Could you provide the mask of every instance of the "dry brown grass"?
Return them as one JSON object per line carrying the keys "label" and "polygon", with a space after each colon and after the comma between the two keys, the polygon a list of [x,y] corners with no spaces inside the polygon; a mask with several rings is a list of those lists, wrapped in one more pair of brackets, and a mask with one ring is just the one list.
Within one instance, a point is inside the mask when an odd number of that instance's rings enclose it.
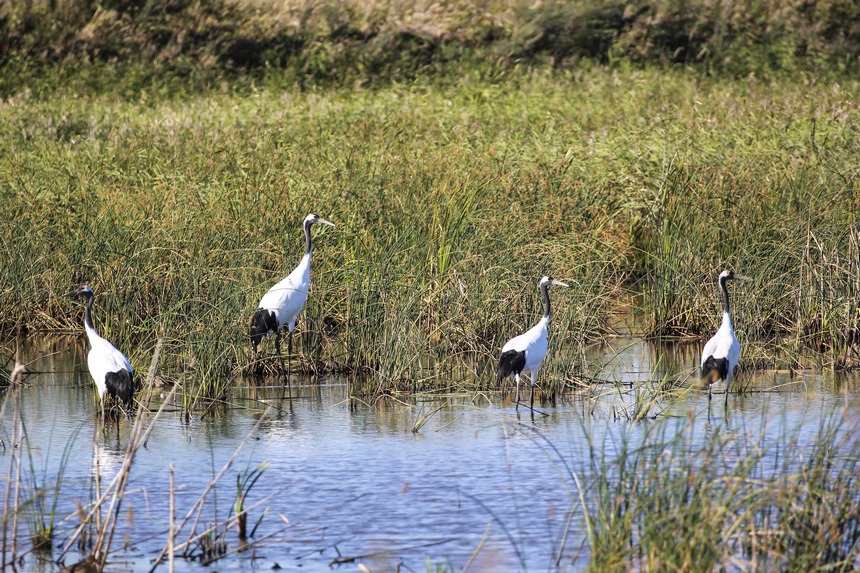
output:
{"label": "dry brown grass", "polygon": [[[194,2],[187,0],[148,2],[145,6],[121,0],[100,3],[59,0],[11,2],[0,7],[0,54],[0,65],[12,71],[0,88],[9,92],[47,63],[76,71],[92,62],[133,71],[136,81],[153,79],[153,75],[171,72],[202,82],[249,71],[267,76],[281,69],[294,81],[351,82],[407,79],[417,74],[458,73],[465,63],[504,69],[525,64],[568,68],[585,59],[603,62],[634,61],[664,65],[691,64],[736,75],[813,70],[851,71],[857,69],[860,52],[860,8],[853,2],[729,2],[725,0],[692,0],[683,2],[598,0],[584,2],[496,0],[476,4],[459,0],[432,2],[325,0],[321,2],[302,1]],[[50,27],[37,25],[48,18],[57,24]]]}

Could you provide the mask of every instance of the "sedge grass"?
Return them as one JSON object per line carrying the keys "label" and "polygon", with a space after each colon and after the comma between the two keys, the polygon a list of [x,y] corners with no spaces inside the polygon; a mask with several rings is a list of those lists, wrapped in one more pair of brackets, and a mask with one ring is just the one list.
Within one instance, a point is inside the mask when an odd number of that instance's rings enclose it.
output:
{"label": "sedge grass", "polygon": [[[726,3],[718,0],[686,0],[668,4],[656,1],[586,0],[575,3],[556,1],[497,0],[477,4],[459,0],[407,3],[384,0],[255,0],[248,2],[221,0],[201,4],[187,0],[152,0],[144,8],[133,3],[34,1],[8,3],[0,8],[3,26],[0,36],[0,95],[25,87],[42,92],[68,88],[126,94],[175,95],[227,84],[223,89],[254,90],[257,82],[275,78],[310,89],[325,85],[386,85],[432,74],[456,82],[463,67],[474,67],[483,77],[494,79],[522,65],[573,69],[583,60],[620,65],[648,63],[661,66],[692,65],[706,73],[721,73],[739,77],[795,76],[805,71],[836,74],[856,73],[860,51],[857,32],[858,8],[850,2],[828,2],[811,7],[803,0]],[[61,124],[61,133],[73,134],[86,130],[86,122],[72,121]]]}
{"label": "sedge grass", "polygon": [[[733,429],[721,424],[704,433],[695,418],[675,420],[669,417],[627,425],[619,432],[611,432],[600,439],[584,426],[587,449],[580,462],[570,461],[534,427],[535,440],[548,445],[570,482],[565,484],[573,512],[580,518],[587,545],[589,571],[661,570],[678,571],[763,567],[783,571],[853,571],[860,556],[860,525],[857,510],[860,499],[860,481],[857,476],[856,439],[848,422],[838,415],[822,418],[817,434],[811,437],[785,419],[778,423],[763,413],[762,422],[754,429]],[[577,561],[580,551],[565,553],[563,543],[556,564],[582,565]],[[766,427],[771,423],[782,424],[776,437]],[[570,533],[570,521],[558,537],[564,541]]]}
{"label": "sedge grass", "polygon": [[[310,211],[331,219],[339,226],[315,233],[311,296],[298,322],[294,366],[305,371],[355,370],[372,373],[368,395],[394,387],[417,388],[428,356],[438,366],[431,378],[442,381],[445,361],[494,357],[503,342],[533,323],[541,312],[536,280],[545,273],[577,285],[568,293],[555,293],[550,355],[545,366],[550,397],[563,387],[586,344],[611,334],[612,311],[638,290],[647,333],[707,337],[719,321],[715,275],[726,265],[756,278],[755,282],[731,292],[739,337],[767,343],[754,363],[761,366],[797,365],[800,355],[811,350],[818,364],[850,366],[856,363],[858,275],[856,167],[856,81],[818,82],[811,76],[777,82],[711,79],[689,72],[582,67],[572,71],[520,70],[489,80],[466,70],[457,89],[422,80],[371,90],[303,90],[271,84],[245,96],[208,92],[184,99],[132,100],[59,93],[44,99],[23,92],[0,103],[4,137],[0,162],[8,224],[0,229],[0,325],[7,332],[23,320],[30,329],[80,332],[80,308],[56,298],[76,283],[89,282],[97,292],[95,319],[98,330],[140,366],[160,335],[165,339],[162,371],[168,381],[180,381],[188,409],[224,396],[234,375],[254,369],[246,326],[261,295],[295,266],[303,250],[300,221]],[[269,340],[262,363],[275,365]]]}

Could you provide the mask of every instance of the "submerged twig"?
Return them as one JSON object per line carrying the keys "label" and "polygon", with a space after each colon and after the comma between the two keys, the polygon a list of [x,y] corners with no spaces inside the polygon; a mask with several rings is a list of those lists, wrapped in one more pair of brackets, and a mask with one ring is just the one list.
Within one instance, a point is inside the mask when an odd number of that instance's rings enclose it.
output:
{"label": "submerged twig", "polygon": [[[256,422],[249,432],[235,450],[231,456],[225,463],[219,472],[209,483],[199,497],[179,523],[174,532],[177,533],[183,529],[186,524],[196,512],[196,517],[190,531],[188,540],[178,547],[188,546],[195,537],[196,524],[198,523],[203,507],[205,500],[210,492],[215,486],[231,466],[233,462],[248,440],[257,430],[266,416],[265,412]],[[150,570],[151,573],[157,568],[167,552],[166,545],[156,558]]]}
{"label": "submerged twig", "polygon": [[[386,553],[385,551],[378,551],[374,552],[352,556],[335,558],[330,562],[330,566],[355,562],[356,560],[363,559]],[[400,550],[407,550],[416,549],[435,546],[456,541],[456,538],[450,538],[433,542],[400,548]]]}

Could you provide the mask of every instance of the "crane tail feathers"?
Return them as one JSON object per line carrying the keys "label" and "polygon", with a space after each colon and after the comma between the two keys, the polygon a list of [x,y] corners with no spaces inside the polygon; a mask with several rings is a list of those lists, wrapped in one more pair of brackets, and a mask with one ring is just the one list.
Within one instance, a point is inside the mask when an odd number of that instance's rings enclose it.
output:
{"label": "crane tail feathers", "polygon": [[525,351],[509,350],[502,353],[499,359],[496,369],[496,376],[497,384],[504,378],[513,374],[520,374],[525,367],[526,357]]}
{"label": "crane tail feathers", "polygon": [[728,360],[725,358],[716,358],[709,356],[702,365],[701,370],[701,380],[704,387],[710,386],[720,380],[726,380],[728,376]]}
{"label": "crane tail feathers", "polygon": [[256,311],[252,317],[249,329],[249,335],[253,344],[255,353],[263,338],[272,332],[277,332],[278,327],[276,314],[270,310],[261,308]]}
{"label": "crane tail feathers", "polygon": [[121,400],[129,407],[133,406],[134,400],[135,387],[133,374],[124,369],[116,372],[110,372],[105,375],[105,384],[108,395]]}

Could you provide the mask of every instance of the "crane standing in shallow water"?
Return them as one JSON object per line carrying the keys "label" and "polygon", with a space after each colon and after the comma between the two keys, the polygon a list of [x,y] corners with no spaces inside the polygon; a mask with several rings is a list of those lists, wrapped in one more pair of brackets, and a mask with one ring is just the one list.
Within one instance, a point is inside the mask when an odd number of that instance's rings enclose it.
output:
{"label": "crane standing in shallow water", "polygon": [[516,383],[516,408],[518,411],[520,374],[529,374],[531,378],[531,387],[530,406],[533,416],[534,390],[538,371],[546,355],[548,346],[547,338],[548,326],[551,315],[551,309],[548,289],[550,285],[569,287],[566,283],[555,280],[548,276],[543,276],[539,283],[544,301],[544,314],[540,321],[533,327],[526,332],[510,340],[503,346],[496,370],[497,383],[513,373]]}
{"label": "crane standing in shallow water", "polygon": [[727,281],[732,280],[750,281],[750,278],[736,274],[729,270],[723,270],[719,276],[719,285],[722,293],[723,303],[723,312],[722,323],[716,334],[706,343],[702,353],[700,368],[703,385],[707,383],[709,402],[711,398],[711,386],[719,380],[725,381],[725,402],[727,406],[729,387],[733,377],[733,372],[739,361],[740,351],[740,344],[735,335],[731,319],[727,286]]}
{"label": "crane standing in shallow water", "polygon": [[[251,321],[249,332],[254,348],[255,355],[262,340],[270,334],[275,333],[275,344],[284,378],[285,385],[290,386],[292,348],[292,335],[295,328],[297,317],[305,304],[310,286],[310,269],[312,249],[311,226],[317,222],[335,227],[334,224],[314,214],[308,214],[303,223],[306,245],[305,253],[297,267],[284,279],[269,289],[260,301],[258,310],[254,314]],[[288,350],[289,372],[285,369],[280,344],[280,331],[286,325],[288,329]]]}
{"label": "crane standing in shallow water", "polygon": [[95,383],[98,391],[101,404],[102,417],[104,417],[104,397],[106,393],[110,396],[120,399],[129,408],[133,407],[135,386],[133,370],[127,357],[110,343],[99,335],[94,328],[91,316],[91,311],[95,296],[92,288],[87,285],[82,285],[77,289],[65,294],[64,297],[77,296],[84,297],[86,301],[84,320],[85,331],[91,347],[87,358],[88,368]]}

